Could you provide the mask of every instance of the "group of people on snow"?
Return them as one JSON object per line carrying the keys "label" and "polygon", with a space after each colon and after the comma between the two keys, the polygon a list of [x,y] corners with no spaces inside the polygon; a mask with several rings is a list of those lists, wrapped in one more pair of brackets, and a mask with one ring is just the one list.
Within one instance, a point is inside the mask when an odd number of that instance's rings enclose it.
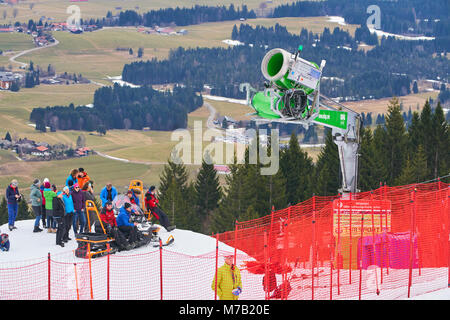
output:
{"label": "group of people on snow", "polygon": [[[93,225],[98,219],[94,211],[89,210],[89,217],[87,216],[86,201],[91,199],[95,204],[94,183],[83,167],[71,170],[63,188],[59,190],[57,186],[45,178],[42,183],[38,178],[34,180],[30,190],[30,198],[32,210],[35,216],[33,233],[42,232],[44,228],[49,233],[56,233],[56,245],[63,247],[70,239],[69,232],[72,228],[74,235],[84,232],[91,232]],[[123,244],[124,249],[132,249],[139,239],[139,233],[136,222],[130,222],[133,213],[132,204],[140,205],[139,198],[132,189],[127,191],[128,200],[121,208],[116,219],[113,207],[113,201],[118,194],[117,190],[111,183],[107,183],[100,193],[102,207],[99,215],[106,232]],[[17,215],[19,202],[23,200],[23,196],[19,191],[18,182],[15,178],[7,187],[6,192],[8,215],[8,227],[10,231],[17,229],[15,222]],[[167,215],[158,207],[158,200],[155,195],[156,187],[152,185],[145,195],[145,207],[162,225],[168,232],[176,228],[170,225]],[[42,222],[42,229],[39,227]]]}

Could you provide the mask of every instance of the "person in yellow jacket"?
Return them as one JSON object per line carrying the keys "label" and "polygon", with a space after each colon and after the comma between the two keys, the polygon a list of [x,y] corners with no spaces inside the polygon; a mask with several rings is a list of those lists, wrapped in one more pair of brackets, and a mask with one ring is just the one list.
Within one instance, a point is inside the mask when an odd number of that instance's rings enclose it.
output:
{"label": "person in yellow jacket", "polygon": [[[225,264],[217,270],[217,294],[221,300],[238,300],[239,295],[242,291],[242,284],[240,272],[239,268],[233,264],[233,255],[225,256]],[[216,282],[215,284],[216,277],[214,277],[212,284],[212,290],[215,291],[216,287]]]}

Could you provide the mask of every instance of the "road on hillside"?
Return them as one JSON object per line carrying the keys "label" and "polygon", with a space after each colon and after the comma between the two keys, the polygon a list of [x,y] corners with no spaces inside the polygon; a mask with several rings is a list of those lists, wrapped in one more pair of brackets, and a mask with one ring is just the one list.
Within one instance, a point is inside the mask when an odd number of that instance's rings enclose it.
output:
{"label": "road on hillside", "polygon": [[60,42],[56,39],[55,38],[55,42],[46,46],[37,47],[30,49],[29,49],[22,51],[15,55],[9,58],[9,61],[15,63],[19,64],[24,67],[26,68],[28,64],[26,63],[21,62],[14,60],[17,58],[21,56],[29,53],[35,51],[42,49],[47,48],[58,45],[59,43]]}

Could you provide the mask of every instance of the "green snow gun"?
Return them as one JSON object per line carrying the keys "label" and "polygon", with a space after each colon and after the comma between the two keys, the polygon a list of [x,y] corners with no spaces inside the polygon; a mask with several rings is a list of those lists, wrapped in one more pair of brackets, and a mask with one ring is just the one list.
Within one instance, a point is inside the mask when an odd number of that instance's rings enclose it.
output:
{"label": "green snow gun", "polygon": [[[277,48],[270,50],[264,57],[261,64],[261,71],[264,77],[269,81],[265,83],[265,91],[258,91],[253,88],[247,83],[241,85],[241,91],[247,88],[247,104],[256,111],[256,115],[263,119],[280,122],[296,122],[301,123],[306,126],[313,120],[322,124],[327,124],[338,127],[343,129],[347,127],[347,112],[327,110],[319,110],[320,81],[326,61],[322,59],[320,67],[315,63],[308,61],[298,56],[303,49],[300,45],[295,55],[288,52],[283,49]],[[256,93],[250,98],[252,92]]]}
{"label": "green snow gun", "polygon": [[293,123],[301,124],[306,128],[310,125],[315,123],[331,128],[334,142],[338,147],[341,170],[343,178],[341,193],[357,192],[359,135],[361,123],[359,114],[332,99],[320,94],[320,82],[326,61],[322,60],[320,66],[313,62],[308,61],[298,56],[303,49],[300,45],[295,55],[279,48],[270,50],[264,57],[261,64],[261,71],[266,80],[264,91],[259,91],[251,87],[249,83],[240,84],[240,91],[246,89],[247,97],[247,104],[256,111],[257,121]]}

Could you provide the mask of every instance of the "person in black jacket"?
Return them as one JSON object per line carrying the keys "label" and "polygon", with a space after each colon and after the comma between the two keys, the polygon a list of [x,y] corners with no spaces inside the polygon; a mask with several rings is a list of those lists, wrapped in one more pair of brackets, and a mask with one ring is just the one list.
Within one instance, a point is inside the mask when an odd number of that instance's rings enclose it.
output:
{"label": "person in black jacket", "polygon": [[62,246],[60,247],[64,247],[63,237],[66,228],[64,222],[65,211],[65,207],[63,199],[63,194],[60,190],[57,194],[57,196],[53,198],[53,216],[56,221],[57,225],[56,240],[56,244]]}

